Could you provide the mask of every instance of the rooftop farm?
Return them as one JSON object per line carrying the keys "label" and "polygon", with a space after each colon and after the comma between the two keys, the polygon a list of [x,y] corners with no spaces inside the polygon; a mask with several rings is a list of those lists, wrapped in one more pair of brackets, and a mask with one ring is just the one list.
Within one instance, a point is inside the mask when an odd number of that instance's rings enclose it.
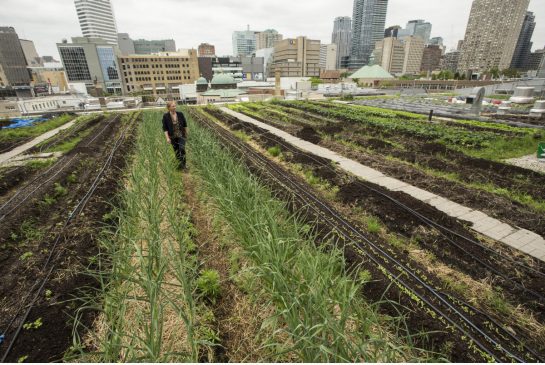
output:
{"label": "rooftop farm", "polygon": [[[187,146],[188,171],[178,171],[176,158],[161,129],[162,111],[84,117],[61,134],[35,147],[32,152],[54,151],[60,153],[47,162],[0,169],[1,262],[5,278],[0,285],[0,357],[11,362],[422,362],[540,362],[545,360],[545,262],[471,230],[470,225],[406,194],[356,178],[329,161],[305,151],[270,132],[226,112],[223,106],[180,107],[189,122]],[[510,224],[545,236],[545,173],[511,165],[505,160],[535,153],[537,143],[545,139],[544,130],[468,120],[434,119],[408,112],[329,102],[277,101],[233,104],[228,108],[399,179]]]}

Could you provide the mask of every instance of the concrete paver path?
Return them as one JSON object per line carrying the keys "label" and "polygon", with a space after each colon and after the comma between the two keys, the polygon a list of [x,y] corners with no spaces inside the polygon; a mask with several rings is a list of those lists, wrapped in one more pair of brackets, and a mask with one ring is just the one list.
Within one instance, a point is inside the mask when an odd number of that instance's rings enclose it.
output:
{"label": "concrete paver path", "polygon": [[393,191],[401,191],[423,202],[432,206],[450,216],[471,223],[472,229],[483,235],[505,244],[541,260],[545,262],[545,239],[536,233],[508,225],[479,211],[459,204],[435,194],[421,189],[394,178],[385,175],[381,172],[344,157],[330,150],[295,137],[279,129],[222,106],[222,111],[243,121],[253,124],[278,136],[299,149],[330,160],[337,163],[340,168],[358,177]]}
{"label": "concrete paver path", "polygon": [[42,142],[52,137],[61,131],[69,128],[75,124],[76,120],[75,119],[55,129],[49,131],[37,137],[31,141],[26,143],[0,155],[0,165],[4,164],[5,162],[37,145]]}

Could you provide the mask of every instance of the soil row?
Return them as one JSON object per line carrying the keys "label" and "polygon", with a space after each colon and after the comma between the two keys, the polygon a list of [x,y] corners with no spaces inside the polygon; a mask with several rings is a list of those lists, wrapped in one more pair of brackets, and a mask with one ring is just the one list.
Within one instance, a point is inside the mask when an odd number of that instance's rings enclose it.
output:
{"label": "soil row", "polygon": [[[1,305],[0,328],[4,330],[12,318],[17,318],[7,332],[2,353],[14,335],[14,331],[21,323],[21,315],[17,316],[18,310],[29,303],[36,289],[35,283],[41,283],[51,266],[42,271],[44,264],[51,253],[56,237],[60,237],[50,264],[54,269],[30,314],[7,360],[11,362],[22,360],[33,362],[43,362],[60,361],[72,342],[73,317],[78,306],[75,300],[83,288],[97,285],[96,280],[86,273],[96,262],[95,257],[99,252],[98,241],[102,225],[111,209],[111,203],[119,187],[119,182],[127,155],[131,148],[132,135],[126,136],[113,158],[110,166],[101,179],[94,193],[80,214],[67,227],[62,226],[68,215],[88,191],[112,149],[113,141],[120,137],[123,126],[117,118],[99,121],[91,135],[82,140],[74,149],[52,166],[51,173],[59,172],[54,179],[44,184],[42,179],[31,183],[38,188],[31,197],[5,218],[0,231],[0,244],[3,248],[0,258],[4,279],[0,284],[0,301]],[[84,323],[90,323],[93,315],[89,314]],[[20,180],[31,182],[32,176]],[[6,196],[16,194],[15,189]]]}
{"label": "soil row", "polygon": [[[390,286],[390,280],[383,275],[378,269],[363,258],[361,254],[350,245],[344,246],[347,261],[354,266],[362,265],[366,269],[371,271],[374,278],[379,278],[366,288],[365,295],[372,300],[380,300],[383,294],[388,291],[386,296],[400,302],[412,311],[408,316],[408,327],[413,331],[425,330],[442,332],[432,335],[427,340],[423,340],[420,344],[437,349],[443,346],[449,347],[449,334],[440,331],[445,326],[440,321],[434,320],[413,302],[403,295],[395,288]],[[265,131],[255,130],[238,121],[219,114],[209,108],[208,112],[236,129],[241,129],[257,138],[264,138],[262,142],[264,147],[278,145],[276,141],[269,139]],[[388,247],[391,252],[408,264],[417,272],[426,273],[427,269],[417,263],[403,258],[403,253]],[[464,354],[464,344],[456,342],[455,350],[450,353],[451,359],[459,360],[463,358],[467,360],[464,356],[472,356],[467,353]],[[302,206],[287,195],[285,189],[274,186],[270,186],[285,198],[292,202],[292,208],[297,212]],[[326,224],[319,224],[318,232],[321,238],[330,237],[331,227]],[[289,150],[290,158],[299,163],[310,163],[308,156],[298,155]],[[283,176],[290,181],[298,179],[286,171]],[[318,222],[323,221],[323,217],[307,217],[313,223],[319,218]],[[432,282],[439,287],[442,283],[430,276]],[[251,171],[259,175],[259,168],[250,166]],[[271,179],[264,177],[264,182],[271,185]],[[386,311],[391,310],[391,314],[400,309],[385,308]],[[319,160],[318,165],[323,166]]]}

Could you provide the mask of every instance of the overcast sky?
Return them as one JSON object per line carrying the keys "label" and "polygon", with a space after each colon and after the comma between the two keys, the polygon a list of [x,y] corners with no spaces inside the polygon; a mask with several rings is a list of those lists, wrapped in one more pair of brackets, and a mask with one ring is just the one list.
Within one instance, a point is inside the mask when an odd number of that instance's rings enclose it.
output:
{"label": "overcast sky", "polygon": [[[178,48],[196,48],[202,41],[214,44],[218,55],[232,54],[231,34],[235,30],[245,30],[248,24],[252,30],[276,29],[286,37],[294,37],[302,34],[329,44],[335,16],[352,16],[353,0],[232,0],[225,2],[218,0],[112,0],[118,28],[118,32],[127,33],[134,39],[174,39]],[[63,39],[81,35],[73,0],[1,0],[0,26],[14,26],[20,38],[33,40],[40,55],[52,55],[59,59],[55,44]],[[424,19],[432,23],[432,37],[441,36],[449,49],[455,47],[459,39],[463,39],[469,15],[472,0],[389,0],[386,26],[397,25],[405,26],[407,21],[413,19]],[[537,25],[533,37],[533,49],[545,47],[545,0],[531,0],[529,11],[535,12]]]}

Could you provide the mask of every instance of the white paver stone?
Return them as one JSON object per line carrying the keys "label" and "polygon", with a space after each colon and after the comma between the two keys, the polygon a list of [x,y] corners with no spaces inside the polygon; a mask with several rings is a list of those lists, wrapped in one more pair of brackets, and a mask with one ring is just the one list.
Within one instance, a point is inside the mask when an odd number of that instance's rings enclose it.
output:
{"label": "white paver stone", "polygon": [[509,225],[501,222],[500,226],[498,226],[493,229],[486,231],[484,234],[496,240],[500,241],[511,234],[515,231],[515,229]]}
{"label": "white paver stone", "polygon": [[496,227],[497,227],[501,226],[501,222],[495,219],[491,218],[487,218],[474,224],[473,229],[483,234],[488,231]]}
{"label": "white paver stone", "polygon": [[475,224],[480,221],[485,219],[489,217],[488,216],[480,211],[474,210],[467,214],[459,216],[458,219],[470,222],[474,224]]}

